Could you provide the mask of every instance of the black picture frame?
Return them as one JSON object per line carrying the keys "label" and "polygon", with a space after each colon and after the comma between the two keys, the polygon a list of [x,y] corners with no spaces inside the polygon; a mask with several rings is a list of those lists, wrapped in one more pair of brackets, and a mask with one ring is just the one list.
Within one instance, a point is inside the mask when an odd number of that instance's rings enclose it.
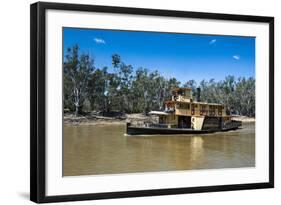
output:
{"label": "black picture frame", "polygon": [[[150,9],[117,7],[89,5],[75,4],[55,3],[39,2],[31,5],[30,10],[30,103],[30,200],[38,203],[70,201],[85,200],[91,200],[115,198],[148,196],[192,193],[251,189],[270,188],[274,188],[274,18],[261,16],[237,15],[210,13]],[[46,11],[47,9],[74,11],[98,12],[107,13],[117,13],[135,15],[144,15],[204,19],[227,20],[254,22],[261,22],[269,24],[269,90],[269,147],[269,181],[261,183],[237,184],[214,186],[179,188],[145,190],[117,192],[97,193],[51,196],[46,196],[46,159],[46,140],[45,135],[46,131],[45,122],[46,103],[45,92],[46,87],[45,76],[45,47],[46,49],[45,41]]]}

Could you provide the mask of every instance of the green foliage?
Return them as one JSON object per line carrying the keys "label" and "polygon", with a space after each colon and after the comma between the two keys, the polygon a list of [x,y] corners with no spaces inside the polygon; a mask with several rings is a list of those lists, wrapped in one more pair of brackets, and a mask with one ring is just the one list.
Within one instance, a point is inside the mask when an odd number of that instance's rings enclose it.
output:
{"label": "green foliage", "polygon": [[204,80],[200,82],[201,94],[201,98],[203,101],[219,103],[224,104],[226,107],[228,112],[232,114],[236,114],[254,117],[255,115],[255,78],[238,78],[236,81],[234,76],[228,76],[222,81],[216,82],[212,79],[208,82]]}
{"label": "green foliage", "polygon": [[94,62],[88,55],[83,53],[79,56],[79,47],[80,46],[76,45],[71,48],[68,48],[64,64],[64,94],[65,106],[69,106],[71,110],[75,109],[75,115],[82,114],[82,107],[85,100],[89,95],[89,86],[88,86],[91,75],[94,70],[93,66]]}
{"label": "green foliage", "polygon": [[[80,54],[78,45],[74,45],[72,48],[68,48],[64,61],[64,107],[78,114],[82,114],[83,108],[86,101],[90,106],[92,111],[100,113],[104,115],[112,112],[127,113],[147,113],[152,110],[163,110],[165,101],[171,99],[171,91],[173,88],[180,87],[181,83],[175,78],[164,78],[157,70],[151,71],[141,67],[134,70],[133,66],[124,63],[118,54],[112,55],[112,68],[102,67],[104,68],[94,68],[94,60],[89,55],[84,53]],[[188,87],[192,89],[193,97],[196,100],[197,91],[197,87],[201,88],[201,101],[225,104],[228,111],[232,113],[249,116],[255,116],[255,78],[239,78],[237,79],[233,76],[227,76],[224,80],[217,82],[213,79],[207,81],[203,80],[197,85],[196,81],[191,79],[183,83],[182,87]]]}

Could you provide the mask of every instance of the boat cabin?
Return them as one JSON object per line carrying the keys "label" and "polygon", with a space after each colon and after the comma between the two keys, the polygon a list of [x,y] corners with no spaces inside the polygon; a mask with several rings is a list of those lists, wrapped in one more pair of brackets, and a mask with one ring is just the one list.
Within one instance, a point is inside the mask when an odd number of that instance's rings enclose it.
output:
{"label": "boat cabin", "polygon": [[149,114],[154,114],[159,116],[159,124],[165,125],[168,128],[188,128],[197,130],[206,129],[216,129],[220,127],[222,122],[230,120],[230,116],[226,116],[226,107],[222,104],[201,102],[200,97],[200,89],[197,89],[197,98],[193,100],[192,89],[188,88],[177,88],[172,90],[172,99],[165,102],[165,110],[162,112],[157,112],[153,111]]}

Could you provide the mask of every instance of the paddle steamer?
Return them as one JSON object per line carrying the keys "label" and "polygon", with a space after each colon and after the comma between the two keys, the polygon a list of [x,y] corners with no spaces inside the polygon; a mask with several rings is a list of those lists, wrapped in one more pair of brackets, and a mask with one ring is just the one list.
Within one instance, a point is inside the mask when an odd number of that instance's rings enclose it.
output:
{"label": "paddle steamer", "polygon": [[165,102],[165,110],[161,111],[152,111],[148,114],[155,115],[159,118],[157,123],[144,123],[141,125],[134,125],[128,122],[126,128],[126,133],[130,135],[143,135],[166,134],[200,134],[224,131],[234,130],[239,128],[243,125],[241,121],[232,120],[231,115],[227,112],[226,108],[223,104],[213,103],[201,102],[200,97],[200,88],[197,89],[197,99],[193,100],[192,94],[192,90],[189,88],[177,88],[172,90],[172,99]]}

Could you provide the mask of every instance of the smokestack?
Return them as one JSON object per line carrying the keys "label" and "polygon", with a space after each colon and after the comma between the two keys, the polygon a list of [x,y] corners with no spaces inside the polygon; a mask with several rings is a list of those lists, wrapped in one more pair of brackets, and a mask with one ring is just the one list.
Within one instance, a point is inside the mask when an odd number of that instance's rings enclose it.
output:
{"label": "smokestack", "polygon": [[197,94],[196,92],[197,98],[197,102],[200,102],[202,100],[200,98],[201,90],[198,86],[197,90]]}

